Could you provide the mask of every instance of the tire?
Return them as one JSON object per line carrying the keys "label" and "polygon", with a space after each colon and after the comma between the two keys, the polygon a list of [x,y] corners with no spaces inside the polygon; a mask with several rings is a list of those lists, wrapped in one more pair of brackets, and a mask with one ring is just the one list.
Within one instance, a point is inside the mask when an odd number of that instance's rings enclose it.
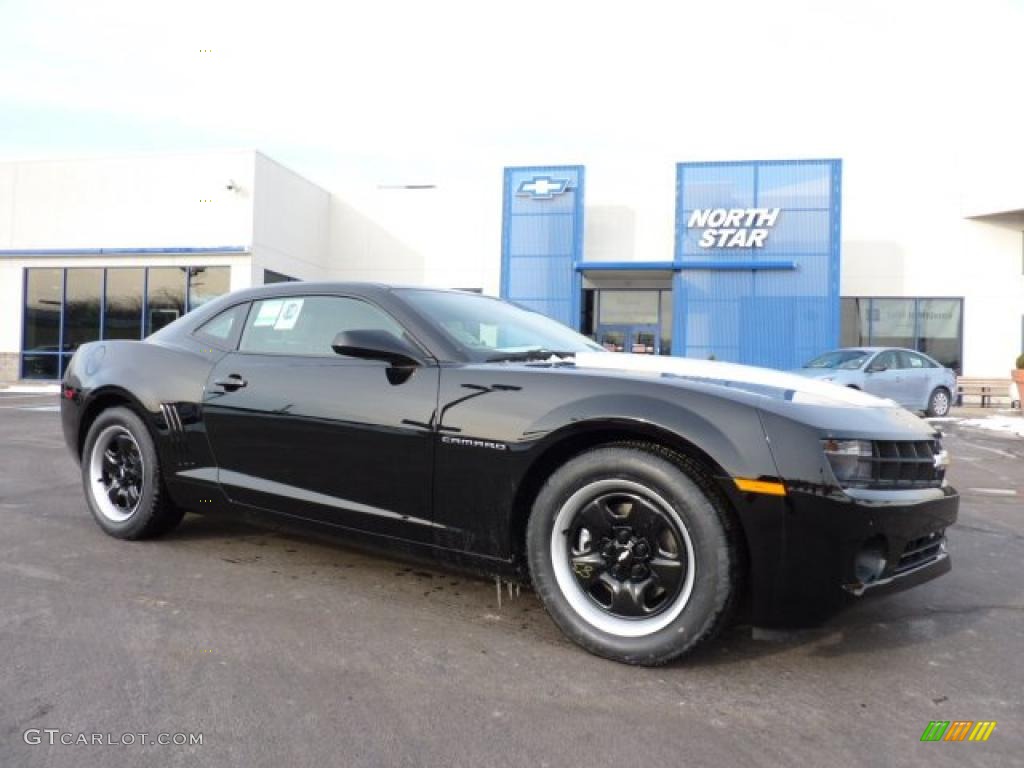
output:
{"label": "tire", "polygon": [[87,435],[81,461],[82,477],[86,498],[94,519],[105,532],[116,538],[133,540],[157,537],[173,529],[182,519],[184,511],[173,504],[163,486],[159,462],[153,439],[141,418],[127,407],[117,407],[103,411],[92,424]]}
{"label": "tire", "polygon": [[527,555],[534,588],[554,621],[570,639],[595,655],[626,663],[649,666],[661,665],[688,653],[713,637],[727,622],[740,590],[740,559],[735,528],[729,510],[698,463],[653,445],[628,443],[596,448],[569,461],[551,475],[536,498],[527,527]]}
{"label": "tire", "polygon": [[938,387],[930,395],[926,412],[927,416],[932,417],[943,417],[949,414],[951,403],[951,396],[949,390],[944,387]]}

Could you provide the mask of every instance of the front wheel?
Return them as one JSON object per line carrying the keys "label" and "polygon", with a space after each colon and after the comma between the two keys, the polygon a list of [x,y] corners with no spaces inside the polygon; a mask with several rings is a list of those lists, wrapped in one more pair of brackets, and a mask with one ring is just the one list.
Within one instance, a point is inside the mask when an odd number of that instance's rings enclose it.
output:
{"label": "front wheel", "polygon": [[117,407],[102,412],[92,424],[87,435],[81,462],[84,490],[93,517],[105,532],[117,538],[136,539],[155,537],[175,527],[183,517],[183,511],[172,503],[163,487],[157,453],[152,437],[141,418],[129,408]]}
{"label": "front wheel", "polygon": [[726,622],[738,590],[739,559],[729,514],[701,467],[689,460],[653,446],[628,444],[595,449],[568,462],[549,478],[534,504],[527,531],[528,558],[534,586],[551,616],[569,638],[596,655],[632,664],[659,665],[687,653],[716,634]]}
{"label": "front wheel", "polygon": [[927,410],[928,417],[943,417],[948,414],[951,406],[951,397],[949,391],[943,387],[938,387],[932,393],[929,399]]}

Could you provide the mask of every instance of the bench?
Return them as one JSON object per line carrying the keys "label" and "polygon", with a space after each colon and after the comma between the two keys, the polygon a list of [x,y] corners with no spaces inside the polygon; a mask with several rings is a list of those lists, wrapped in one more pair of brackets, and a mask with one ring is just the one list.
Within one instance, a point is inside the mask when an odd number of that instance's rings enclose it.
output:
{"label": "bench", "polygon": [[1011,383],[1010,379],[1000,379],[968,378],[960,377],[957,384],[957,405],[963,405],[964,396],[976,397],[980,398],[981,407],[987,407],[995,399],[1007,400],[1012,405],[1013,399],[1009,393]]}

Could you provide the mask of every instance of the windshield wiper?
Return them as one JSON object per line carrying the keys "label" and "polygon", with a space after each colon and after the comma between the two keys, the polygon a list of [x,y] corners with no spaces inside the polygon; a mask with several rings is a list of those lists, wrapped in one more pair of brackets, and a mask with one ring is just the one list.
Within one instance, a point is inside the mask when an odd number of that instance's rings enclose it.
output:
{"label": "windshield wiper", "polygon": [[559,351],[555,351],[543,348],[535,348],[531,349],[498,354],[486,358],[484,362],[531,361],[548,360],[551,356],[563,357],[561,358],[573,356],[574,352]]}

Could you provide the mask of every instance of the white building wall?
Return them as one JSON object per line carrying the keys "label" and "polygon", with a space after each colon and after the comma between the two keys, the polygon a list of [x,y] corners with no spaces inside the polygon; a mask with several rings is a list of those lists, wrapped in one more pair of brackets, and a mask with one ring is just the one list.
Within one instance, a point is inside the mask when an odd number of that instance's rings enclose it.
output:
{"label": "white building wall", "polygon": [[324,280],[330,277],[333,260],[329,248],[329,228],[330,193],[262,154],[257,152],[255,156],[255,183],[250,189],[254,207],[252,239],[253,256],[251,282],[255,285],[263,284],[263,269],[271,270],[302,280]]}
{"label": "white building wall", "polygon": [[8,252],[0,256],[0,380],[16,377],[22,338],[24,269],[34,267],[231,266],[231,289],[240,289],[252,285],[252,260],[248,252],[236,254],[117,254],[31,255],[27,252],[57,249],[214,248],[226,246],[250,248],[253,228],[254,151],[141,155],[50,160],[29,160],[0,163],[0,251]]}
{"label": "white building wall", "polygon": [[0,250],[63,248],[99,248],[248,246],[251,239],[253,216],[251,199],[225,189],[232,180],[243,189],[253,188],[253,151],[211,153],[140,155],[62,160],[47,160],[0,163]]}

